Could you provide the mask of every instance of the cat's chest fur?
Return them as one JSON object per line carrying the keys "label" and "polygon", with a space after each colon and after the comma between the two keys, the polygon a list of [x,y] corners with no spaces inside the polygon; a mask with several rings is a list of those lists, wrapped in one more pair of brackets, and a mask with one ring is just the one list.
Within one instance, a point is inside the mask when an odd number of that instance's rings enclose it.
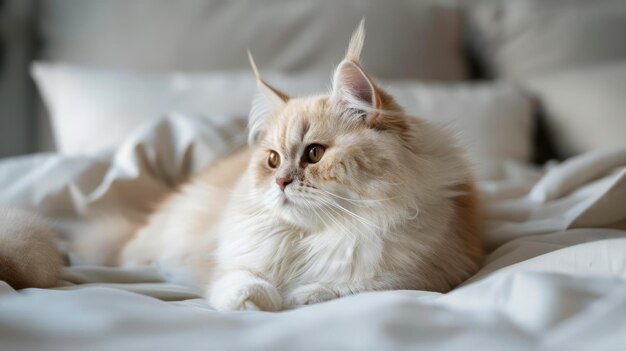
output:
{"label": "cat's chest fur", "polygon": [[311,231],[282,223],[269,223],[265,220],[251,219],[241,220],[236,223],[224,223],[219,246],[216,253],[221,266],[217,269],[230,269],[242,267],[255,271],[274,283],[281,290],[286,291],[298,286],[315,282],[330,283],[338,283],[369,278],[376,273],[382,258],[382,240],[375,239],[363,242],[362,237],[354,235],[356,231],[369,229],[352,226],[348,232],[346,225],[339,224],[315,231]]}

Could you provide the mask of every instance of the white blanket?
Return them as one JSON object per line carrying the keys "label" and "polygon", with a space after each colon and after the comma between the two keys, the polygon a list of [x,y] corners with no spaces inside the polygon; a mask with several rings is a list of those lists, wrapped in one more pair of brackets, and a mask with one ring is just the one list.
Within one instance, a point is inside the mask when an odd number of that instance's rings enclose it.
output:
{"label": "white blanket", "polygon": [[[543,171],[526,165],[509,164],[506,180],[479,184],[487,202],[489,255],[484,268],[464,285],[447,294],[418,291],[396,291],[367,293],[278,313],[254,312],[217,313],[192,288],[163,282],[153,269],[129,270],[75,265],[64,270],[64,287],[49,290],[27,289],[17,292],[0,281],[0,350],[132,349],[227,350],[259,349],[274,350],[392,350],[405,349],[444,350],[521,350],[540,349],[595,350],[623,350],[626,346],[626,168],[626,149],[581,156]],[[214,126],[207,121],[181,116],[173,116],[136,132],[115,154],[81,158],[43,154],[0,161],[0,204],[31,208],[55,220],[59,227],[73,225],[90,211],[114,207],[123,212],[144,208],[152,201],[157,201],[187,176],[242,143],[244,137],[238,125]]]}

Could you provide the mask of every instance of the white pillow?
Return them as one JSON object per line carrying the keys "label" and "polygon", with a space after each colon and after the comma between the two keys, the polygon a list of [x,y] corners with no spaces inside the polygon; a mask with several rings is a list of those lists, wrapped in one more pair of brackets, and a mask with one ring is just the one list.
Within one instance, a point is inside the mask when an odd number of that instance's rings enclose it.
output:
{"label": "white pillow", "polygon": [[[255,79],[250,72],[221,72],[197,74],[145,74],[127,71],[88,68],[58,64],[36,63],[33,67],[33,75],[42,95],[50,117],[57,149],[66,154],[86,154],[113,148],[120,144],[131,131],[146,122],[172,113],[205,116],[217,122],[237,118],[247,118],[251,103],[256,91]],[[325,81],[307,76],[267,75],[272,81],[291,93],[306,94],[325,89]]]}
{"label": "white pillow", "polygon": [[[127,72],[92,69],[41,63],[34,66],[34,75],[50,112],[55,137],[60,151],[67,154],[85,154],[115,148],[134,129],[144,123],[170,113],[179,113],[205,116],[218,123],[246,117],[256,90],[255,82],[251,73],[234,73],[222,72],[199,74],[148,75]],[[532,123],[532,114],[530,101],[511,86],[495,84],[427,84],[414,81],[391,82],[385,86],[409,114],[420,116],[451,128],[459,133],[461,141],[476,164],[479,178],[494,178],[499,176],[501,161],[508,159],[524,162],[529,160]],[[290,76],[279,74],[264,74],[265,78],[273,85],[293,96],[325,91],[330,83],[326,76]]]}
{"label": "white pillow", "polygon": [[527,87],[534,93],[541,104],[547,124],[549,133],[559,155],[567,157],[586,152],[612,148],[626,146],[626,59],[622,62],[610,65],[590,66],[584,68],[540,77],[528,80]]}

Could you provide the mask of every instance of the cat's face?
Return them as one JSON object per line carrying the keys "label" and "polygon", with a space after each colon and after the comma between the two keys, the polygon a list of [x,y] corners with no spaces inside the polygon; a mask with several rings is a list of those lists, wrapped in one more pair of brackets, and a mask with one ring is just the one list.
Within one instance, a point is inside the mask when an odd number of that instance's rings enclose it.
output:
{"label": "cat's face", "polygon": [[388,200],[402,195],[404,185],[400,175],[405,167],[407,146],[403,141],[409,126],[402,110],[393,100],[372,81],[359,64],[359,57],[364,38],[363,22],[351,39],[346,55],[334,73],[332,90],[329,95],[306,98],[291,99],[288,95],[271,86],[261,78],[250,55],[250,60],[257,77],[259,97],[253,104],[249,124],[250,133],[249,140],[254,152],[250,166],[253,195],[276,215],[297,224],[308,226],[322,226],[348,217],[359,220],[359,209],[382,207]]}
{"label": "cat's face", "polygon": [[348,110],[346,105],[327,96],[290,100],[267,119],[262,138],[253,145],[255,149],[252,160],[251,171],[254,192],[262,202],[279,216],[296,224],[313,225],[324,225],[326,221],[337,220],[331,217],[351,216],[349,211],[357,215],[361,206],[375,207],[384,204],[384,200],[396,196],[402,190],[394,171],[402,167],[399,156],[403,153],[401,139],[394,130],[379,130],[368,125],[362,117],[347,116],[357,112]]}

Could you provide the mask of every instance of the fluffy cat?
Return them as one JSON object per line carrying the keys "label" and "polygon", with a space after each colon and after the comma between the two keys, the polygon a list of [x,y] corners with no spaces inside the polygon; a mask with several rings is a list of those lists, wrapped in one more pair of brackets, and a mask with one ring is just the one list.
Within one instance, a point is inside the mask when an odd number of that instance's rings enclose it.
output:
{"label": "fluffy cat", "polygon": [[165,200],[123,248],[116,260],[122,266],[156,265],[171,280],[188,280],[203,287],[207,299],[217,310],[257,310],[276,311],[298,305],[316,303],[364,291],[403,289],[448,291],[476,272],[482,259],[482,231],[478,200],[470,169],[461,150],[447,133],[418,118],[408,116],[364,71],[359,61],[364,38],[362,22],[352,37],[345,57],[334,73],[332,91],[327,95],[293,98],[271,86],[261,78],[251,56],[260,94],[250,113],[248,147],[216,163],[187,182]]}
{"label": "fluffy cat", "polygon": [[[362,22],[352,38],[345,58],[335,70],[331,94],[294,99],[265,83],[250,56],[251,63],[256,74],[260,95],[253,105],[249,122],[249,147],[200,173],[167,200],[122,252],[121,265],[156,264],[175,277],[180,273],[175,267],[194,266],[195,280],[206,286],[206,296],[214,307],[221,310],[257,309],[275,311],[295,305],[315,303],[364,291],[398,289],[450,290],[476,271],[482,258],[481,225],[475,188],[463,153],[449,135],[420,119],[408,116],[364,71],[358,60],[365,37]],[[211,199],[229,199],[218,203]]]}

